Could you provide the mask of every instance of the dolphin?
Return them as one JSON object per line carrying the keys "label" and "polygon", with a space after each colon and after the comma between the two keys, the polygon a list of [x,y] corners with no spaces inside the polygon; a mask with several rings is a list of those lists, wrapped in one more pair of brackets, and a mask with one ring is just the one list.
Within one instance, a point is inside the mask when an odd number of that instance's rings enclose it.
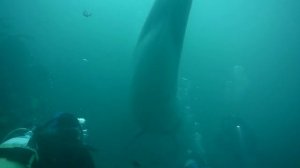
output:
{"label": "dolphin", "polygon": [[185,33],[192,2],[192,0],[156,0],[145,22],[139,37],[134,53],[137,63],[134,72],[132,84],[132,109],[136,120],[142,132],[160,133],[175,132],[181,126],[181,120],[176,103],[177,85],[178,72]]}
{"label": "dolphin", "polygon": [[172,167],[183,167],[184,163],[179,161],[182,157],[183,153],[179,146],[180,136],[178,133],[182,126],[183,122],[176,103],[178,73],[183,43],[189,15],[192,3],[192,0],[155,0],[154,4],[140,33],[134,53],[136,59],[136,64],[134,70],[132,82],[131,103],[132,111],[139,130],[138,134],[134,137],[128,148],[127,156],[131,165],[128,167],[149,168]]}

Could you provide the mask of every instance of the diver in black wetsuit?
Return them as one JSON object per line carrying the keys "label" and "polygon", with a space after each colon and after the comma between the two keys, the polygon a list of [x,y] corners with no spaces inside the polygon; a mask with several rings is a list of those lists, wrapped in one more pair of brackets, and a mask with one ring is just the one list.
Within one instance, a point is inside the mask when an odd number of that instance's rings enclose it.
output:
{"label": "diver in black wetsuit", "polygon": [[25,132],[22,136],[18,136],[7,140],[0,145],[0,167],[23,168],[90,168],[94,168],[95,166],[89,149],[84,142],[84,131],[79,119],[77,119],[74,115],[67,113],[61,113],[45,124],[36,128],[32,131]]}
{"label": "diver in black wetsuit", "polygon": [[83,130],[77,118],[70,114],[66,113],[62,113],[56,117],[51,120],[43,126],[36,129],[33,137],[33,141],[37,146],[37,151],[40,157],[38,163],[32,168],[45,168],[49,167],[62,168],[94,168],[94,164],[89,151],[83,140],[84,136]]}

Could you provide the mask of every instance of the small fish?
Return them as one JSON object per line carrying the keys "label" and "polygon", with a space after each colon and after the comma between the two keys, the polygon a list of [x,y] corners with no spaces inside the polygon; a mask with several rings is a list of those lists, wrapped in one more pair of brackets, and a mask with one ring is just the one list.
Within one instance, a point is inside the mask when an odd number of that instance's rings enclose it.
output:
{"label": "small fish", "polygon": [[83,16],[88,18],[88,17],[92,16],[92,13],[90,11],[86,10],[84,10],[82,14]]}

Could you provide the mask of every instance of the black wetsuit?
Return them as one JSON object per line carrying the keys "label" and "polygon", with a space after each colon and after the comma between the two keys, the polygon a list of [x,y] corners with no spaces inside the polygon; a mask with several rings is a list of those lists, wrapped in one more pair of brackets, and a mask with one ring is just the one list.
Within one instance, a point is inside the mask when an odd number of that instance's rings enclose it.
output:
{"label": "black wetsuit", "polygon": [[94,168],[95,166],[91,155],[89,151],[85,148],[77,148],[79,149],[68,151],[63,151],[55,157],[49,157],[52,155],[43,156],[41,155],[39,162],[32,167],[35,168]]}
{"label": "black wetsuit", "polygon": [[81,128],[76,117],[71,114],[66,113],[62,113],[47,123],[43,126],[36,129],[33,139],[36,147],[37,152],[39,156],[39,161],[35,164],[34,168],[95,168],[94,163],[89,149],[84,143],[80,137],[81,135]]}

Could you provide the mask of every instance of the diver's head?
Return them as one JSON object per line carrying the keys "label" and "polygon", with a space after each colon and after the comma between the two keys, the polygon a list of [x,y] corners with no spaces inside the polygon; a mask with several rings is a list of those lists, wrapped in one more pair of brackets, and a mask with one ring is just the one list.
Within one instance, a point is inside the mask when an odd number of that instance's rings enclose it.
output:
{"label": "diver's head", "polygon": [[82,129],[80,124],[78,120],[73,114],[67,113],[60,113],[44,125],[36,129],[35,134],[37,139],[35,140],[42,140],[47,142],[52,141],[63,141],[69,143],[81,143],[82,137]]}
{"label": "diver's head", "polygon": [[79,121],[73,114],[67,113],[61,113],[56,116],[48,122],[40,127],[37,127],[35,131],[34,130],[33,140],[35,143],[41,161],[48,165],[54,165],[58,164],[63,165],[66,160],[68,160],[68,157],[72,158],[72,155],[78,153],[80,149],[84,148],[84,144],[82,140],[83,138],[83,133],[82,128]]}

